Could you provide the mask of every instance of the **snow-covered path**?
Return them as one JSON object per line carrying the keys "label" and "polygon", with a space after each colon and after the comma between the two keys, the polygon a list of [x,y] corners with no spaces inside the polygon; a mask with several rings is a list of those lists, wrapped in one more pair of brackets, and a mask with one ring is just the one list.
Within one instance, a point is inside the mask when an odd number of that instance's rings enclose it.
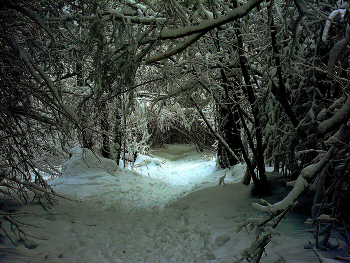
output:
{"label": "snow-covered path", "polygon": [[[72,150],[73,156],[64,166],[65,171],[61,177],[51,183],[51,184],[58,193],[70,196],[80,200],[92,200],[92,202],[98,202],[107,207],[122,206],[122,209],[147,208],[161,208],[166,204],[192,191],[217,185],[220,176],[224,174],[226,170],[217,170],[213,154],[209,152],[197,153],[193,145],[168,145],[167,147],[154,152],[154,157],[141,155],[137,159],[134,166],[127,169],[120,169],[114,161],[105,159],[101,157],[97,158],[91,151],[84,151],[80,148],[76,148]],[[239,165],[229,172],[231,176],[227,176],[226,182],[240,182],[243,171],[243,167]]]}
{"label": "snow-covered path", "polygon": [[[0,262],[89,262],[93,263],[138,262],[232,262],[236,256],[254,240],[254,236],[248,234],[244,231],[236,233],[236,225],[249,216],[256,216],[257,212],[252,210],[251,203],[258,201],[250,195],[250,187],[235,183],[241,180],[244,169],[240,164],[229,171],[216,169],[213,155],[209,153],[197,153],[192,145],[171,145],[154,153],[154,157],[140,155],[133,170],[121,169],[113,161],[96,156],[90,152],[77,148],[73,149],[73,156],[64,166],[64,173],[60,178],[50,183],[57,193],[81,201],[75,202],[60,199],[60,205],[51,206],[44,209],[37,205],[23,207],[20,211],[33,213],[21,220],[44,228],[27,228],[26,231],[37,238],[21,244],[5,258],[0,258]],[[316,258],[312,251],[302,249],[312,236],[301,230],[303,219],[292,215],[281,227],[284,235],[274,238],[267,252],[269,256],[262,262],[275,262],[281,256],[295,262],[313,262]],[[218,178],[227,172],[226,185],[218,185]]]}

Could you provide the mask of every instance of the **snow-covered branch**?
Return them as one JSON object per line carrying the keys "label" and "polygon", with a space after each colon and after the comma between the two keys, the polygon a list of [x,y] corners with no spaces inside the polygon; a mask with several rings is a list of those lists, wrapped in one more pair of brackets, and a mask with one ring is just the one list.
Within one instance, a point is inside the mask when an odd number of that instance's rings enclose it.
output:
{"label": "snow-covered branch", "polygon": [[202,32],[194,34],[193,35],[189,37],[182,43],[178,45],[172,49],[163,53],[153,56],[146,60],[146,64],[150,64],[169,57],[179,53],[184,50],[195,42],[205,34],[207,32]]}
{"label": "snow-covered branch", "polygon": [[45,30],[50,36],[50,37],[54,38],[53,34],[51,31],[42,20],[38,14],[27,9],[21,6],[12,5],[8,5],[7,7],[15,10],[30,18],[32,20],[39,26]]}
{"label": "snow-covered branch", "polygon": [[336,64],[346,49],[350,41],[350,27],[348,26],[347,25],[345,36],[344,38],[336,43],[332,49],[329,56],[328,65],[328,74],[332,77]]}
{"label": "snow-covered branch", "polygon": [[344,143],[348,143],[350,139],[350,124],[341,126],[339,131],[326,142],[327,145],[331,146],[325,155],[315,164],[310,165],[303,169],[296,182],[291,192],[281,201],[275,204],[269,205],[262,205],[255,203],[252,205],[258,210],[276,215],[280,213],[295,202],[312,181],[338,153],[342,147]]}
{"label": "snow-covered branch", "polygon": [[184,85],[177,89],[173,91],[169,92],[165,95],[158,96],[158,97],[154,99],[152,105],[154,105],[160,101],[162,101],[176,96],[182,93],[189,92],[192,90],[196,89],[196,82],[191,82],[187,85]]}
{"label": "snow-covered branch", "polygon": [[196,26],[187,26],[182,28],[174,29],[163,29],[161,33],[161,39],[170,39],[179,38],[191,35],[197,33],[202,32],[206,32],[230,22],[237,20],[239,18],[246,16],[248,13],[262,2],[262,0],[250,0],[250,1],[242,5],[227,13],[227,15],[221,17],[216,19],[206,20],[202,21]]}
{"label": "snow-covered branch", "polygon": [[330,118],[324,121],[320,124],[319,123],[318,131],[318,135],[324,135],[331,131],[335,130],[336,128],[345,123],[348,121],[350,112],[350,97],[349,95],[344,105]]}
{"label": "snow-covered branch", "polygon": [[143,5],[139,3],[141,1],[134,2],[136,1],[131,0],[127,0],[124,2],[129,5],[142,11],[142,12],[146,12],[147,11],[154,15],[155,13],[156,15],[156,9],[150,1],[146,0],[141,0],[147,5]]}
{"label": "snow-covered branch", "polygon": [[0,34],[0,38],[5,39],[11,47],[17,54],[24,63],[31,74],[40,84],[45,83],[51,92],[53,96],[58,102],[60,106],[67,114],[71,119],[77,123],[79,122],[77,114],[67,105],[63,103],[58,93],[57,89],[52,82],[50,78],[44,71],[42,68],[36,65],[31,56],[30,53],[23,48],[12,38],[6,35]]}
{"label": "snow-covered branch", "polygon": [[346,10],[347,9],[337,9],[339,10],[335,10],[329,15],[329,19],[331,20],[327,20],[323,31],[322,40],[324,42],[326,42],[328,34],[332,21],[332,19],[336,17],[336,16],[340,14],[342,17],[343,18],[345,14]]}
{"label": "snow-covered branch", "polygon": [[113,10],[109,10],[104,12],[100,15],[106,16],[104,18],[104,20],[116,19],[121,20],[130,20],[130,22],[137,24],[151,25],[154,24],[154,25],[159,24],[163,24],[167,21],[166,20],[165,18],[145,17],[133,16],[128,16],[124,15],[118,11]]}
{"label": "snow-covered branch", "polygon": [[251,232],[255,233],[256,237],[256,240],[252,242],[251,246],[243,250],[241,254],[242,259],[246,259],[250,262],[259,262],[267,244],[271,241],[272,236],[276,234],[275,229],[288,212],[296,206],[299,202],[295,202],[290,205],[281,213],[277,216],[272,215],[262,218],[248,218],[237,227],[236,232],[240,232],[243,227],[249,227]]}
{"label": "snow-covered branch", "polygon": [[187,26],[182,28],[174,29],[163,29],[161,33],[161,39],[174,39],[189,36],[186,40],[172,49],[163,53],[153,56],[146,60],[146,64],[154,63],[155,62],[164,59],[181,52],[198,40],[206,33],[211,30],[225,24],[236,20],[247,15],[251,10],[260,4],[263,0],[250,0],[249,2],[238,7],[231,11],[226,15],[216,19],[204,20],[196,26]]}

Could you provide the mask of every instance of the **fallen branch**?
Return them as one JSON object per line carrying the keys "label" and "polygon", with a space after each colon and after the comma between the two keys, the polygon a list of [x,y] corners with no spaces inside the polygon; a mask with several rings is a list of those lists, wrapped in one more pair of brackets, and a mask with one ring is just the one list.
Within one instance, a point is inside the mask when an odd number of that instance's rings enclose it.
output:
{"label": "fallen branch", "polygon": [[250,262],[259,262],[261,258],[266,246],[268,245],[271,240],[272,236],[276,234],[274,230],[291,209],[292,209],[299,203],[295,201],[295,203],[291,205],[276,217],[271,214],[269,216],[262,218],[248,218],[237,227],[236,232],[240,232],[243,227],[247,227],[249,225],[250,231],[256,234],[256,239],[251,245],[251,246],[243,250],[241,254],[242,259],[248,260]]}

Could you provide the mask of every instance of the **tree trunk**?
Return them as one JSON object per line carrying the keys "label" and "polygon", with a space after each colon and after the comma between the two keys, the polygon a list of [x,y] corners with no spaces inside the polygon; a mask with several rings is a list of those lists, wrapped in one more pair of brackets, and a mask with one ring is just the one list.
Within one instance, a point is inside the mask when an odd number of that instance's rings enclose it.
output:
{"label": "tree trunk", "polygon": [[[233,126],[232,120],[229,117],[229,111],[225,108],[220,105],[217,106],[218,110],[219,120],[218,132],[229,146],[239,158],[241,152],[237,148],[237,142],[239,134],[234,130],[236,130]],[[238,163],[238,162],[227,150],[219,141],[217,154],[218,156],[217,162],[221,168],[227,168]],[[225,103],[225,98],[222,98],[222,102],[229,107],[228,103]],[[233,115],[237,118],[237,114]],[[236,122],[237,124],[237,120],[235,119]]]}
{"label": "tree trunk", "polygon": [[[241,181],[243,183],[241,184],[248,185],[249,185],[251,181],[252,176],[249,170],[250,169],[246,169],[244,176]],[[255,158],[253,157],[252,161],[251,162],[254,169],[255,169],[257,163],[256,162]]]}
{"label": "tree trunk", "polygon": [[[239,123],[239,114],[233,110],[235,103],[229,94],[229,90],[232,90],[230,82],[226,75],[223,64],[218,66],[221,67],[220,71],[222,84],[224,89],[224,94],[219,97],[220,103],[217,103],[218,127],[218,134],[222,137],[229,147],[234,153],[240,159],[241,154],[240,147],[238,146],[241,139]],[[240,162],[230,154],[224,145],[219,141],[218,145],[217,154],[218,158],[217,159],[218,166],[222,168],[227,168],[231,166],[235,165]],[[220,52],[221,48],[220,45],[220,41],[215,40],[217,52]],[[219,62],[223,63],[222,58]],[[219,39],[218,35],[216,39]]]}
{"label": "tree trunk", "polygon": [[[82,130],[82,138],[83,148],[85,148],[92,149],[92,148],[94,144],[92,138],[91,132],[90,132],[87,127],[86,129],[85,126]],[[85,119],[82,119],[82,123],[84,120]]]}
{"label": "tree trunk", "polygon": [[115,136],[113,141],[114,143],[114,148],[113,150],[114,154],[113,158],[118,164],[119,166],[121,156],[122,146],[121,148],[122,142],[123,133],[122,130],[122,103],[121,98],[119,95],[116,100],[116,114],[115,119],[116,117],[115,130]]}
{"label": "tree trunk", "polygon": [[255,185],[256,190],[259,195],[265,193],[267,185],[267,180],[265,172],[265,167],[263,151],[262,135],[259,117],[259,109],[256,104],[256,100],[253,88],[251,84],[249,71],[246,63],[246,59],[243,53],[243,42],[242,37],[239,30],[236,30],[236,37],[237,35],[239,49],[238,50],[239,56],[239,60],[245,85],[246,86],[242,86],[243,91],[247,95],[249,103],[250,103],[254,119],[254,123],[256,142],[256,149],[257,153],[256,160],[258,168],[259,176],[259,185]]}
{"label": "tree trunk", "polygon": [[[81,110],[80,115],[80,123],[81,127],[82,139],[83,148],[93,149],[92,148],[93,144],[94,145],[91,132],[88,127],[89,120],[88,119],[87,112],[88,112],[86,104],[84,103]],[[76,63],[77,81],[77,86],[81,88],[84,84],[83,75],[83,68],[79,61]],[[79,60],[81,59],[80,57]]]}
{"label": "tree trunk", "polygon": [[107,105],[105,100],[102,100],[101,103],[101,111],[102,111],[101,115],[101,119],[102,139],[102,156],[105,158],[110,158],[110,147],[109,132],[108,113]]}
{"label": "tree trunk", "polygon": [[80,117],[80,121],[82,140],[83,148],[93,149],[92,148],[94,144],[93,141],[92,133],[87,124],[89,123],[88,116],[87,118],[86,114],[88,111],[86,106],[85,103],[82,107]]}

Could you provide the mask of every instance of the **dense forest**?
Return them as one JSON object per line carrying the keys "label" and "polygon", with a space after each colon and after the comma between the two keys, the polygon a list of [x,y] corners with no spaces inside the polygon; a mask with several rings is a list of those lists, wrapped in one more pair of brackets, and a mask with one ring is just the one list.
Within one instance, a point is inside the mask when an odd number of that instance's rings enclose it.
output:
{"label": "dense forest", "polygon": [[[272,231],[283,217],[296,205],[299,197],[307,191],[314,193],[311,224],[318,224],[315,248],[327,248],[331,231],[338,231],[348,244],[350,191],[349,162],[350,122],[349,72],[350,10],[347,1],[279,0],[100,0],[54,1],[1,0],[0,6],[0,193],[24,203],[55,203],[61,196],[54,191],[44,178],[43,173],[56,178],[60,173],[54,165],[69,157],[69,148],[79,145],[123,164],[133,161],[138,154],[147,154],[150,149],[173,143],[193,143],[198,151],[209,150],[216,152],[218,167],[227,168],[243,162],[247,168],[242,184],[254,184],[253,195],[261,197],[269,195],[269,180],[264,167],[271,166],[285,177],[293,188],[289,195],[278,204],[253,204],[255,208],[268,213],[263,219],[250,219],[241,224],[263,229],[245,257],[257,262],[261,258]],[[5,235],[9,235],[1,225],[7,221],[17,235],[25,235],[19,222],[9,213],[0,211],[0,230]]]}

